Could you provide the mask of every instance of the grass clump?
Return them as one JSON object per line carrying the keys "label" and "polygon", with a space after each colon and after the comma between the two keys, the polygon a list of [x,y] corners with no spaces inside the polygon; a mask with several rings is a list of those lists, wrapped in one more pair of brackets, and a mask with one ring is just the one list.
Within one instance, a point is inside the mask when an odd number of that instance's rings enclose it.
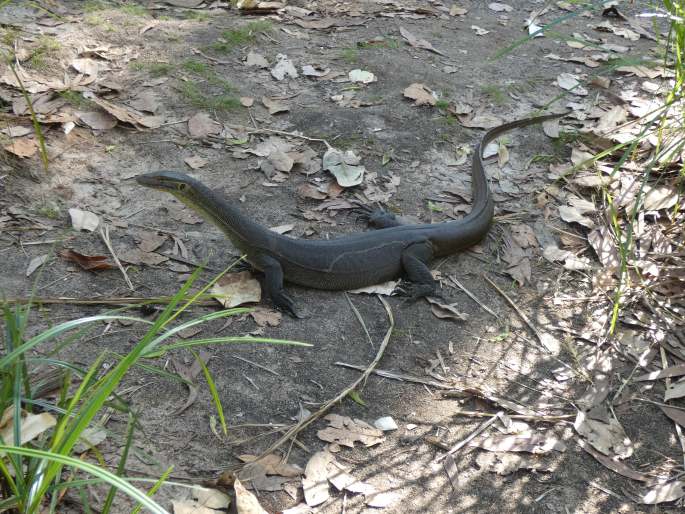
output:
{"label": "grass clump", "polygon": [[187,81],[180,84],[179,91],[184,98],[193,106],[197,108],[221,111],[227,111],[236,109],[241,105],[239,99],[229,94],[224,94],[213,96],[202,91],[196,83],[192,81]]}
{"label": "grass clump", "polygon": [[248,23],[240,28],[227,30],[221,33],[221,40],[215,42],[210,46],[213,50],[224,53],[232,51],[235,47],[248,45],[255,41],[257,35],[268,32],[272,29],[272,25],[270,21],[266,20],[260,20]]}
{"label": "grass clump", "polygon": [[507,103],[508,99],[506,94],[500,87],[493,85],[487,85],[482,87],[483,92],[494,104],[498,105],[502,105]]}
{"label": "grass clump", "polygon": [[94,106],[93,102],[83,97],[83,96],[80,92],[72,90],[65,90],[58,93],[60,97],[66,101],[71,105],[76,108],[83,110]]}
{"label": "grass clump", "polygon": [[355,47],[348,47],[342,49],[340,53],[340,58],[346,62],[351,64],[356,63],[359,59],[359,50]]}
{"label": "grass clump", "polygon": [[[154,321],[124,314],[124,309],[60,323],[34,335],[31,326],[31,304],[11,306],[6,301],[0,305],[0,315],[4,324],[0,339],[4,352],[0,357],[0,412],[3,420],[2,437],[0,441],[0,511],[27,514],[62,511],[63,491],[70,489],[80,496],[83,511],[109,513],[117,495],[125,494],[137,504],[130,512],[139,512],[139,506],[149,512],[162,514],[166,512],[151,496],[164,484],[171,470],[160,468],[159,479],[151,481],[151,487],[147,493],[134,486],[136,479],[125,475],[127,457],[135,448],[133,442],[138,426],[137,415],[116,392],[123,379],[134,367],[182,383],[187,380],[156,365],[155,360],[176,349],[192,350],[200,345],[245,343],[304,344],[280,340],[239,336],[228,336],[190,340],[177,340],[178,333],[185,328],[250,311],[241,307],[213,312],[182,323],[175,321],[221,277],[223,273],[195,294],[190,289],[200,274],[198,269],[173,297],[158,299],[166,306]],[[129,353],[121,356],[105,348],[87,370],[57,357],[65,348],[80,341],[99,324],[118,320],[133,322],[147,328]],[[124,435],[111,434],[121,439],[121,452],[114,472],[107,470],[101,455],[86,440],[89,430],[105,430],[99,422],[107,412],[116,412],[128,421]],[[210,392],[224,435],[228,433],[217,389],[212,386]],[[90,505],[89,487],[104,486],[102,505]],[[99,465],[81,457],[87,451],[93,451]],[[202,369],[213,385],[207,366]],[[58,389],[56,397],[44,394]]]}
{"label": "grass clump", "polygon": [[49,62],[62,47],[61,43],[56,38],[49,36],[41,36],[38,41],[38,45],[34,48],[31,56],[28,60],[30,67],[37,70],[45,69],[48,66]]}

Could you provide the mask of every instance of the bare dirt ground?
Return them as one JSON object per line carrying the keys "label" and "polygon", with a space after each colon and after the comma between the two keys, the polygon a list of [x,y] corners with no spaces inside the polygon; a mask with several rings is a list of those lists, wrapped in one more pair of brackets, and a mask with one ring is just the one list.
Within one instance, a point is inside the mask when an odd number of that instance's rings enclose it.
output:
{"label": "bare dirt ground", "polygon": [[[594,30],[604,20],[600,11],[575,17],[495,60],[493,55],[525,35],[524,22],[537,3],[509,0],[512,11],[496,12],[484,2],[459,2],[465,13],[450,15],[451,3],[395,2],[302,2],[293,4],[313,12],[280,10],[268,17],[245,16],[220,4],[187,9],[159,2],[117,5],[95,2],[62,2],[55,6],[59,19],[16,5],[3,18],[25,49],[60,42],[38,62],[24,62],[26,72],[62,78],[59,66],[76,58],[94,59],[102,68],[81,75],[71,93],[53,97],[63,103],[44,116],[66,116],[62,123],[44,123],[51,161],[46,173],[37,156],[4,158],[0,181],[1,292],[7,297],[86,298],[173,295],[195,263],[207,262],[203,282],[231,263],[237,252],[215,227],[194,217],[170,196],[140,188],[131,177],[161,168],[187,172],[222,192],[266,227],[293,224],[292,236],[324,238],[367,229],[342,202],[356,197],[370,204],[381,196],[392,210],[430,223],[464,215],[469,205],[470,160],[459,153],[479,142],[483,128],[467,128],[469,116],[486,114],[507,122],[530,115],[563,92],[555,81],[561,72],[590,76],[598,70],[544,56],[578,54],[565,42],[573,33],[586,33],[607,43],[629,47],[632,55],[649,55],[655,43]],[[388,297],[397,324],[378,368],[435,382],[428,385],[372,375],[358,392],[363,405],[347,397],[330,412],[370,423],[390,415],[399,426],[374,447],[332,448],[351,475],[393,496],[385,513],[511,512],[668,512],[670,508],[637,504],[644,485],[609,470],[579,446],[574,424],[579,399],[590,384],[575,373],[589,355],[600,356],[616,340],[607,338],[608,295],[592,293],[589,271],[571,271],[542,258],[542,248],[562,238],[585,240],[588,228],[561,220],[557,208],[561,193],[549,176],[549,164],[569,161],[570,147],[535,127],[507,135],[508,162],[488,161],[498,219],[480,246],[437,263],[444,297],[468,320],[438,319],[427,303]],[[291,425],[303,409],[312,412],[359,376],[357,371],[336,365],[338,361],[365,367],[372,361],[389,324],[382,304],[372,295],[349,295],[370,333],[370,343],[343,293],[288,287],[307,319],[284,317],[274,326],[259,326],[251,316],[208,323],[196,337],[250,333],[311,343],[311,349],[264,345],[210,346],[204,349],[231,429],[227,438],[216,430],[216,411],[200,373],[198,398],[180,414],[189,392],[185,386],[139,370],[127,379],[121,392],[141,419],[128,474],[156,477],[173,464],[173,481],[200,483],[240,464],[239,454],[259,455],[278,435],[262,424]],[[656,404],[615,401],[612,411],[636,448],[627,462],[639,472],[682,470],[683,452],[674,429]],[[363,184],[340,193],[326,170],[307,175],[309,161],[283,173],[267,157],[244,152],[271,138],[291,144],[293,152],[312,149],[320,160],[323,144],[277,134],[247,133],[259,129],[296,132],[357,153],[368,172]],[[497,452],[525,458],[511,473],[496,473],[489,450],[465,445],[446,466],[433,460],[444,453],[428,436],[449,447],[472,433],[486,418],[467,413],[524,412],[535,411],[524,421],[540,452]],[[74,231],[67,211],[74,207],[94,213],[109,227],[113,248],[126,264],[132,292],[117,268],[89,273],[54,253],[68,247],[86,255],[110,255],[98,231]],[[86,366],[104,350],[124,354],[142,332],[136,326],[107,325],[58,357]],[[66,304],[45,304],[35,311],[35,331],[60,321],[101,312],[109,307]],[[304,468],[313,454],[329,446],[316,435],[328,424],[321,419],[300,434],[287,460]],[[86,90],[118,106],[134,106],[153,128],[134,123],[106,124],[113,119],[80,94]],[[304,501],[298,479],[275,491],[257,491],[262,507],[274,513]],[[330,488],[330,497],[313,512],[366,512],[365,496]],[[115,412],[107,424],[110,435],[99,447],[107,463],[116,463],[127,418]],[[411,83],[422,83],[446,102],[418,107],[402,93]],[[619,353],[608,377],[619,386],[636,367],[633,359]],[[179,351],[154,363],[176,373],[191,367],[192,355]],[[281,53],[294,64],[299,76],[277,80],[270,72]],[[543,335],[545,346],[485,278],[490,277]],[[217,124],[194,138],[188,120],[203,112]],[[164,506],[189,495],[187,490],[168,486],[155,496]],[[270,21],[234,42],[226,33],[258,20]],[[347,72],[356,69],[372,72],[378,80],[369,84],[350,83]],[[430,43],[440,53],[409,45],[400,28]],[[499,421],[473,441],[507,437]],[[289,111],[269,115],[262,96],[287,104]],[[447,279],[453,275],[495,315],[490,314]],[[265,57],[267,67],[245,65],[250,51]],[[30,261],[48,254],[42,269],[26,277]],[[321,77],[303,75],[305,64],[331,70]],[[319,200],[302,195],[304,183],[319,187]],[[63,508],[80,510],[77,494],[68,494]],[[612,93],[643,79],[622,76]],[[145,252],[139,246],[161,236],[161,246]],[[474,110],[457,118],[448,112],[466,104]],[[545,22],[568,13],[553,4]],[[18,93],[3,83],[2,89],[10,104]],[[628,384],[623,394],[643,393],[637,384]],[[592,89],[589,98],[602,105],[602,93]],[[239,104],[239,97],[254,98],[251,108]],[[570,99],[564,97],[551,108],[561,110]],[[192,316],[215,308],[195,307]],[[82,112],[102,113],[94,121]],[[65,135],[68,119],[77,124]],[[640,6],[626,5],[627,16]],[[131,509],[121,498],[121,513]]]}

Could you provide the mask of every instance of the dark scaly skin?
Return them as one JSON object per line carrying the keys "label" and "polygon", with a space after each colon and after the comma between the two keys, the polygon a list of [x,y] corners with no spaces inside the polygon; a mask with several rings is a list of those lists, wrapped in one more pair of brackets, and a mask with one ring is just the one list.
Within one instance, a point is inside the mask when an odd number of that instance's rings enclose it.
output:
{"label": "dark scaly skin", "polygon": [[196,180],[182,173],[170,171],[160,171],[135,177],[139,184],[171,193],[220,228],[253,266],[265,273],[264,289],[276,306],[295,315],[293,302],[283,289],[283,280],[308,287],[329,290],[348,290],[384,282],[405,274],[413,284],[409,291],[416,297],[432,294],[436,288],[427,264],[431,259],[455,253],[480,241],[488,231],[492,221],[494,208],[483,163],[483,150],[489,142],[507,131],[561,117],[566,114],[554,114],[511,122],[492,129],[486,133],[475,149],[472,164],[473,207],[470,213],[462,219],[443,223],[399,225],[391,215],[376,215],[371,217],[382,230],[357,233],[330,240],[315,240],[293,239],[276,233],[256,223],[217,193]]}

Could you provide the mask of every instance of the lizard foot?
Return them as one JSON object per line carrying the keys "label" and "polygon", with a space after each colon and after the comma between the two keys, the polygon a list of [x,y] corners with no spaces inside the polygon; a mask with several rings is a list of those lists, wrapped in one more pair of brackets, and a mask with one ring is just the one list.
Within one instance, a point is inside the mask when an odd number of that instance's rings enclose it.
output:
{"label": "lizard foot", "polygon": [[428,296],[436,296],[436,287],[434,283],[429,284],[425,283],[406,282],[396,289],[404,296],[405,296],[407,301],[413,302],[421,298]]}
{"label": "lizard foot", "polygon": [[305,318],[305,316],[299,313],[295,307],[295,304],[291,297],[286,294],[286,293],[282,291],[272,296],[272,301],[275,307],[280,310],[288,314],[294,318],[299,319]]}

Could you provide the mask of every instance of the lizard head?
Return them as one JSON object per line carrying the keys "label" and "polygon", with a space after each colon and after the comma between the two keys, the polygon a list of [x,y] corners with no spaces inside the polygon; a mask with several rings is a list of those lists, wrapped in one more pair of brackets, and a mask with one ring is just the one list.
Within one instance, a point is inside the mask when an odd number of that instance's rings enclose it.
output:
{"label": "lizard head", "polygon": [[163,191],[168,192],[181,199],[188,199],[192,197],[198,183],[195,179],[183,173],[171,171],[158,171],[137,176],[135,181],[144,186]]}

